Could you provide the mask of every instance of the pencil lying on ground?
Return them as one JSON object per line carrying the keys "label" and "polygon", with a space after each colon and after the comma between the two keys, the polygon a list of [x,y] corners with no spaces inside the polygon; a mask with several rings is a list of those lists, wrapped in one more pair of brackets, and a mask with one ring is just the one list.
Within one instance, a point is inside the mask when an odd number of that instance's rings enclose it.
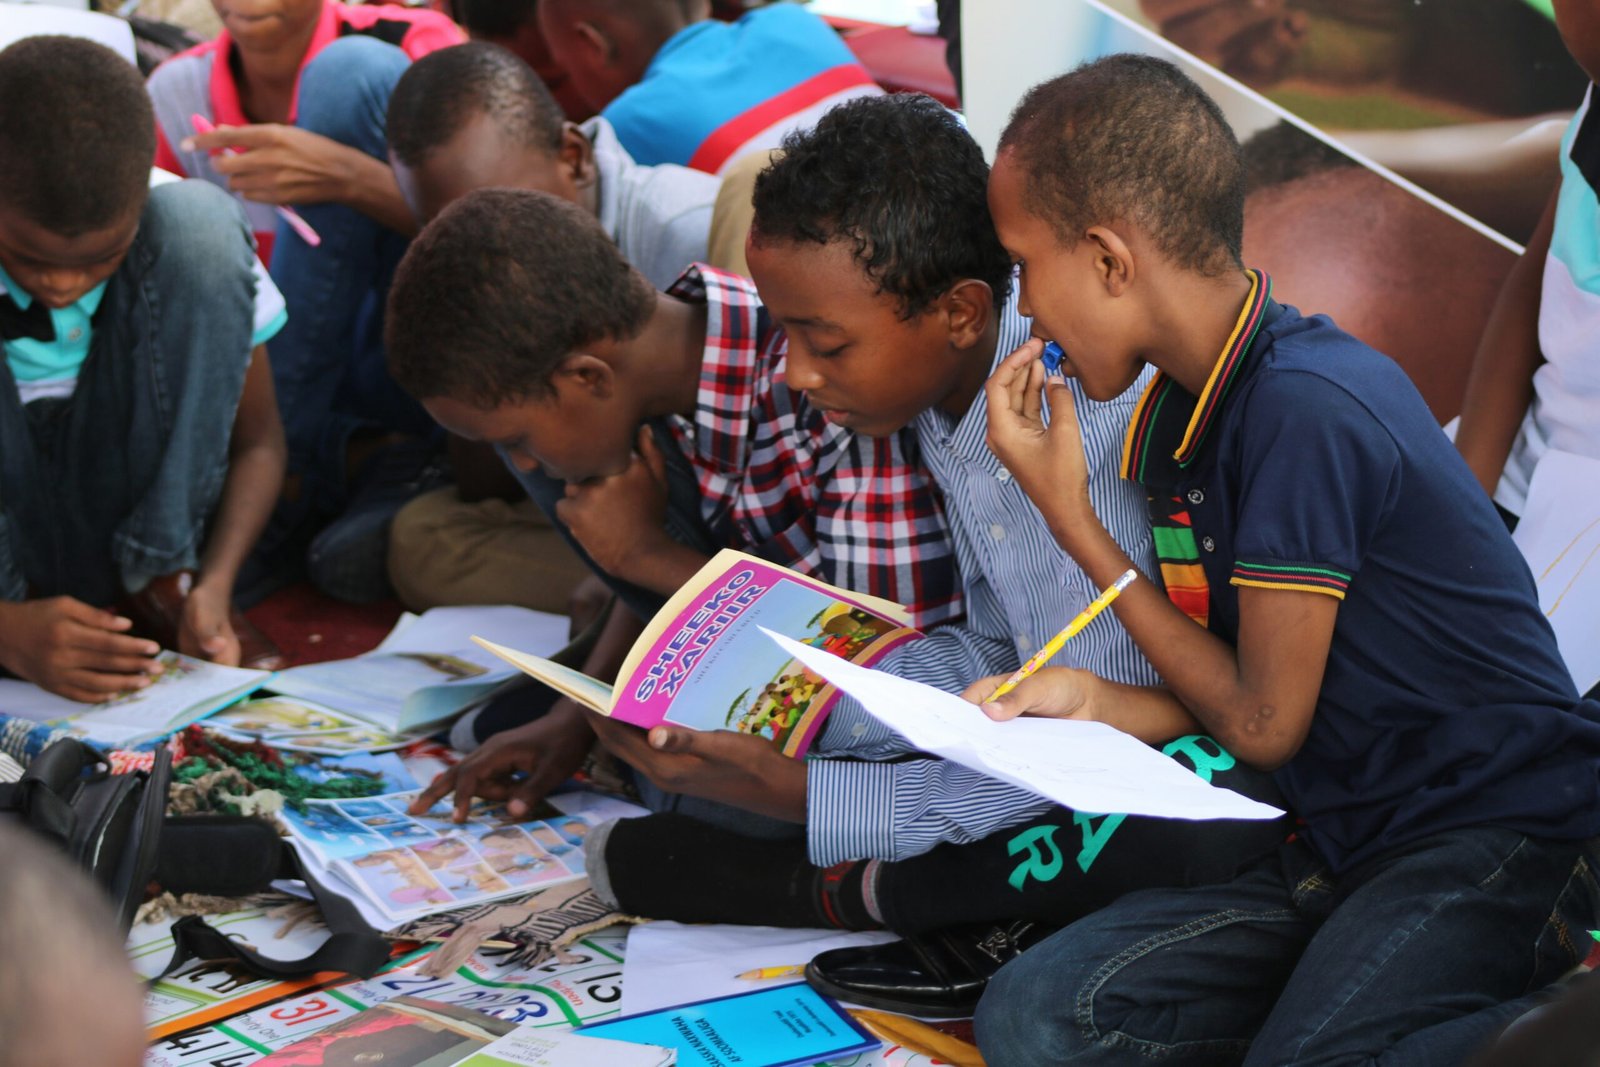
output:
{"label": "pencil lying on ground", "polygon": [[1013,674],[1003,682],[986,698],[985,703],[995,700],[1008,693],[1024,680],[1047,663],[1065,643],[1083,629],[1121,593],[1139,575],[1135,569],[1129,569],[1107,588],[1062,630],[1031,657]]}
{"label": "pencil lying on ground", "polygon": [[764,967],[746,971],[739,974],[735,977],[744,980],[768,980],[780,978],[803,977],[805,970],[805,964]]}

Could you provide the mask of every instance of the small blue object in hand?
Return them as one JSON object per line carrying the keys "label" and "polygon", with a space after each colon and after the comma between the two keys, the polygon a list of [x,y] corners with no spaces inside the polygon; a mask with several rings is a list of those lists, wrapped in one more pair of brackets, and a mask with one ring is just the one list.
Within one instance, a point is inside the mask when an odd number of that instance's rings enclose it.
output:
{"label": "small blue object in hand", "polygon": [[1055,341],[1051,341],[1046,344],[1042,356],[1042,361],[1048,374],[1060,374],[1064,355],[1063,349]]}

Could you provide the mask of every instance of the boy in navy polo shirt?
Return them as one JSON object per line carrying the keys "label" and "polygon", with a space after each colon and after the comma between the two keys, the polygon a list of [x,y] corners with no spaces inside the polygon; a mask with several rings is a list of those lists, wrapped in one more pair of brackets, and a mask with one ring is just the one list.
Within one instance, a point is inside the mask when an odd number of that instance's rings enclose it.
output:
{"label": "boy in navy polo shirt", "polygon": [[[1268,278],[1239,264],[1243,190],[1237,142],[1216,106],[1172,65],[1148,56],[1106,58],[1032,90],[1004,132],[989,190],[1000,239],[1021,266],[1022,295],[1039,337],[1054,339],[1088,398],[1115,397],[1151,362],[1160,370],[1131,419],[1122,467],[1147,493],[1165,583],[1135,582],[1114,610],[1175,697],[1165,713],[1125,722],[1118,706],[1078,700],[1071,675],[1044,670],[987,711],[999,719],[1026,712],[1103,719],[1148,739],[1202,727],[1244,762],[1271,770],[1305,826],[1297,837],[1221,886],[1136,893],[1057,934],[998,974],[976,1018],[979,1042],[991,1063],[1124,1062],[1141,1056],[1173,1063],[1459,1062],[1516,1012],[1516,999],[1551,982],[1583,957],[1597,902],[1594,836],[1600,829],[1600,706],[1578,699],[1537,602],[1531,577],[1494,511],[1398,366],[1320,318],[1274,303]],[[1030,342],[1002,364],[988,384],[992,446],[1038,504],[1063,548],[1103,587],[1131,565],[1090,509],[1082,447],[1064,384],[1053,381],[1050,426],[1039,418],[1043,341]]]}

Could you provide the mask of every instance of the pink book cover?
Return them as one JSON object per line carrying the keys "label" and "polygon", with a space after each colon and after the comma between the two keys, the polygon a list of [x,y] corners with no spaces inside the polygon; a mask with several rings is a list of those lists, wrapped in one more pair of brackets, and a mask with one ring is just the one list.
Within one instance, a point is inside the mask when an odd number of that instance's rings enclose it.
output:
{"label": "pink book cover", "polygon": [[679,597],[653,622],[650,632],[620,672],[611,713],[616,719],[646,728],[665,722],[703,730],[728,729],[772,739],[787,756],[803,757],[839,696],[837,689],[793,659],[757,628],[764,627],[864,665],[872,665],[894,648],[921,637],[882,602],[873,602],[752,557],[725,552],[718,560],[729,564],[712,582],[692,585],[694,593]]}

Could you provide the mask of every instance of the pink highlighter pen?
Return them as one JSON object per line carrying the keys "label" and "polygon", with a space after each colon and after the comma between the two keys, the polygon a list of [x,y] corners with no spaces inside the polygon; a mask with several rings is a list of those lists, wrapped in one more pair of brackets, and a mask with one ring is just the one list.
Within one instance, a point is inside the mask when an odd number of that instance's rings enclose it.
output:
{"label": "pink highlighter pen", "polygon": [[[274,209],[296,234],[311,247],[318,247],[321,242],[320,236],[293,208],[286,205],[274,205]],[[214,132],[215,126],[203,115],[196,113],[191,116],[191,124],[196,134],[202,135]],[[225,149],[225,154],[231,155],[236,154],[232,149]]]}

